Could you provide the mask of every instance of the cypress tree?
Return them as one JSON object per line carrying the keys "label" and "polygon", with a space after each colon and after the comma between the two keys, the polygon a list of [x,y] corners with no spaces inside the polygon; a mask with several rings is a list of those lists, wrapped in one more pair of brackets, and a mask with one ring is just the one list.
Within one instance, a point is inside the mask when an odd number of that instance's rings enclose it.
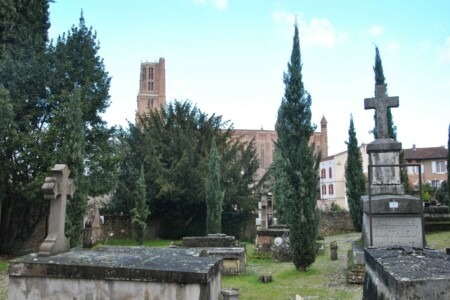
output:
{"label": "cypress tree", "polygon": [[346,190],[350,213],[355,231],[361,232],[362,226],[362,209],[360,203],[360,199],[365,191],[365,182],[364,178],[362,156],[359,148],[352,115],[350,118],[350,124],[348,132],[349,136],[349,139],[347,143],[347,154],[348,152],[347,162],[345,170]]}
{"label": "cypress tree", "polygon": [[214,136],[211,141],[211,145],[209,157],[208,168],[208,175],[207,180],[205,186],[205,193],[207,213],[206,220],[206,233],[221,233],[221,220],[222,208],[224,196],[224,192],[222,191],[220,173],[221,175],[220,166],[220,159],[216,144],[216,140]]}
{"label": "cypress tree", "polygon": [[146,221],[149,214],[150,214],[148,206],[146,202],[146,187],[144,173],[144,169],[142,165],[140,169],[140,174],[134,190],[134,197],[135,207],[131,210],[132,218],[132,224],[135,236],[135,239],[138,245],[142,245],[144,240],[144,235],[147,225]]}
{"label": "cypress tree", "polygon": [[286,183],[288,187],[282,204],[289,230],[289,234],[293,263],[298,270],[304,271],[315,261],[317,232],[319,217],[316,208],[316,182],[318,164],[313,153],[313,148],[309,146],[309,140],[315,129],[311,122],[311,97],[305,90],[302,80],[302,67],[299,38],[297,24],[295,24],[292,53],[287,72],[284,75],[285,93],[278,111],[276,126],[278,137],[277,145],[281,155],[281,167],[286,176]]}
{"label": "cypress tree", "polygon": [[[375,58],[375,64],[373,68],[375,75],[375,85],[380,85],[385,84],[387,88],[387,85],[383,71],[383,68],[381,59],[378,47],[376,45],[375,49],[376,53]],[[391,110],[391,108],[388,108],[387,114],[388,124],[388,134],[389,138],[396,140],[397,138],[396,126],[394,125]],[[374,138],[377,139],[377,113],[375,109],[374,118],[375,122],[375,126],[373,130],[372,131],[374,135]]]}

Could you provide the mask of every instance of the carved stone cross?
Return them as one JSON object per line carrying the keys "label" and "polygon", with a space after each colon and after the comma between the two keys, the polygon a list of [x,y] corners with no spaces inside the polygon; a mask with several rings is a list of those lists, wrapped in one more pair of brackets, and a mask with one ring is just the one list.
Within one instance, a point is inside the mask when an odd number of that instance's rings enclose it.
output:
{"label": "carved stone cross", "polygon": [[365,109],[376,109],[376,115],[377,139],[388,139],[388,127],[387,112],[388,108],[393,107],[399,107],[399,97],[387,97],[386,92],[386,85],[375,85],[375,98],[368,98],[364,99]]}
{"label": "carved stone cross", "polygon": [[75,190],[73,179],[68,179],[70,171],[66,165],[62,164],[57,164],[52,168],[53,176],[51,177],[46,177],[42,189],[45,200],[50,200],[50,213],[48,219],[48,232],[46,238],[39,248],[39,256],[45,256],[54,255],[59,253],[68,251],[70,248],[69,241],[65,234],[65,225],[66,203],[68,195],[72,197]]}

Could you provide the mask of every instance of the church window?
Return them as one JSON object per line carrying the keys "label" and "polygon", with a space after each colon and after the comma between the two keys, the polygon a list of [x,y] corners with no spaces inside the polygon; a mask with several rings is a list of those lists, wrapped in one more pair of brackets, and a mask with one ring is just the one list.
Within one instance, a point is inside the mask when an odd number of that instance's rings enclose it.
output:
{"label": "church window", "polygon": [[155,82],[151,81],[148,83],[148,87],[149,91],[153,91],[154,89],[154,83]]}
{"label": "church window", "polygon": [[152,108],[154,105],[154,99],[152,98],[148,98],[147,103],[147,108]]}
{"label": "church window", "polygon": [[326,184],[322,185],[322,195],[326,195],[327,194],[326,191],[326,185],[324,185]]}
{"label": "church window", "polygon": [[141,73],[142,75],[142,80],[145,80],[146,78],[146,70],[147,69],[143,68]]}
{"label": "church window", "polygon": [[329,171],[329,178],[332,178],[332,169],[330,166]]}
{"label": "church window", "polygon": [[330,184],[329,187],[329,194],[332,195],[334,194],[334,189],[333,184]]}
{"label": "church window", "polygon": [[149,79],[152,80],[154,79],[154,69],[155,68],[151,67],[149,69]]}

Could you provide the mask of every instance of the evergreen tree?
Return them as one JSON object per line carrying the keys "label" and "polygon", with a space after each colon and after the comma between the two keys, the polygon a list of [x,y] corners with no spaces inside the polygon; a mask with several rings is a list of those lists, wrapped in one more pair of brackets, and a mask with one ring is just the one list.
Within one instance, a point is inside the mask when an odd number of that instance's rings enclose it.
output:
{"label": "evergreen tree", "polygon": [[217,149],[216,142],[215,138],[213,136],[211,143],[208,166],[208,176],[206,180],[205,188],[206,210],[207,208],[206,223],[206,234],[221,233],[221,219],[223,200],[224,196],[224,192],[221,187],[221,181],[220,176],[221,172],[220,167],[220,157]]}
{"label": "evergreen tree", "polygon": [[[385,84],[387,88],[387,85],[383,71],[382,63],[378,47],[375,47],[376,54],[375,57],[375,64],[373,68],[375,75],[375,85],[381,85]],[[388,108],[387,114],[388,124],[388,135],[390,139],[396,140],[397,138],[397,131],[396,127],[393,122],[393,117],[391,112],[391,108]],[[374,118],[375,122],[375,126],[373,130],[372,131],[374,135],[374,138],[377,139],[377,113],[375,109]]]}
{"label": "evergreen tree", "polygon": [[316,199],[317,171],[319,159],[315,160],[313,148],[309,146],[309,140],[315,129],[311,122],[311,96],[305,91],[302,79],[302,68],[299,38],[297,25],[296,23],[291,58],[288,64],[288,71],[284,75],[285,93],[278,111],[276,126],[278,137],[277,146],[280,151],[283,171],[286,175],[286,182],[289,187],[286,191],[283,203],[286,220],[290,231],[289,236],[294,266],[299,270],[305,271],[315,260],[316,252],[316,241],[319,218],[316,206]]}
{"label": "evergreen tree", "polygon": [[347,154],[348,154],[345,172],[346,192],[350,213],[355,231],[361,232],[362,227],[362,210],[360,202],[361,198],[365,191],[365,181],[363,171],[363,167],[362,156],[359,148],[352,115],[350,118],[350,124],[348,132],[349,136],[349,139],[347,143]]}
{"label": "evergreen tree", "polygon": [[57,125],[61,124],[62,128],[65,133],[63,137],[61,151],[57,154],[59,163],[67,164],[71,172],[71,176],[74,180],[76,190],[72,199],[68,201],[66,215],[66,224],[65,228],[67,237],[69,238],[71,247],[78,245],[81,241],[81,235],[83,227],[83,218],[87,211],[87,188],[84,171],[85,169],[84,159],[85,155],[84,125],[82,119],[82,112],[79,103],[81,97],[79,88],[76,88],[73,94],[67,95],[68,100],[63,103],[62,108],[59,112],[61,118]]}
{"label": "evergreen tree", "polygon": [[276,205],[277,219],[280,224],[286,224],[286,217],[285,206],[286,198],[290,193],[288,192],[290,187],[288,184],[286,175],[283,166],[284,161],[281,155],[280,151],[278,147],[276,147],[274,153],[274,162],[271,167],[274,173],[274,179],[275,183],[274,190],[274,201]]}
{"label": "evergreen tree", "polygon": [[146,200],[146,187],[145,183],[144,170],[143,165],[140,170],[140,175],[135,187],[134,194],[135,207],[131,210],[132,218],[132,223],[136,241],[138,245],[142,245],[144,240],[144,236],[145,230],[147,226],[147,218],[150,214],[148,206]]}
{"label": "evergreen tree", "polygon": [[44,134],[45,119],[41,112],[46,110],[45,101],[47,94],[46,85],[48,78],[48,67],[46,51],[47,31],[50,25],[48,9],[49,1],[45,0],[27,1],[5,0],[0,3],[0,84],[2,88],[2,106],[8,110],[2,110],[2,119],[7,119],[8,124],[3,122],[0,139],[2,144],[0,161],[1,165],[0,192],[1,203],[0,208],[0,252],[13,242],[24,240],[33,229],[35,224],[46,214],[46,204],[42,199],[41,188],[52,152],[45,144]]}

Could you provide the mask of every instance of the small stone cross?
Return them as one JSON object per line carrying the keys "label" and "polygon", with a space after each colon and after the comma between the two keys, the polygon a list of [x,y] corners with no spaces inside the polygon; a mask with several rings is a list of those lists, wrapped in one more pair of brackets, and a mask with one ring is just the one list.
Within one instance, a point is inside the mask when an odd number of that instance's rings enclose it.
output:
{"label": "small stone cross", "polygon": [[68,195],[72,197],[75,190],[73,179],[68,179],[70,171],[66,165],[62,164],[57,164],[52,168],[53,177],[46,177],[42,189],[45,200],[50,200],[50,213],[48,219],[48,232],[46,238],[39,248],[39,256],[46,256],[53,255],[68,251],[70,248],[69,241],[65,234],[65,225],[66,203]]}
{"label": "small stone cross", "polygon": [[386,92],[386,84],[381,85],[375,85],[375,98],[365,98],[364,103],[365,109],[376,109],[376,117],[377,125],[376,123],[377,131],[377,139],[388,139],[388,127],[387,112],[388,108],[393,107],[399,107],[399,97],[387,97]]}

